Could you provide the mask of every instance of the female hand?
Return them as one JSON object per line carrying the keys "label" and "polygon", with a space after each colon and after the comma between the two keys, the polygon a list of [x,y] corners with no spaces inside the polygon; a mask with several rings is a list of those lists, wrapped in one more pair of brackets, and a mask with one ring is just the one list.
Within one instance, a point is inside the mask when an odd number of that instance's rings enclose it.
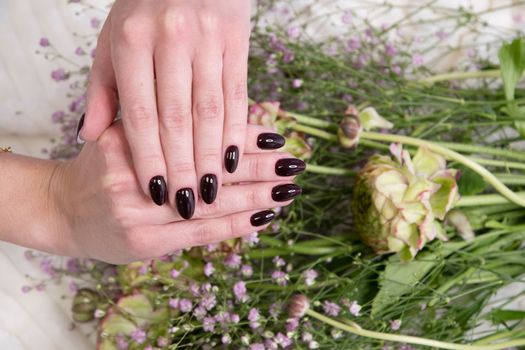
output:
{"label": "female hand", "polygon": [[168,206],[158,207],[142,192],[133,168],[131,156],[121,123],[117,122],[106,131],[96,143],[86,143],[78,158],[60,166],[52,180],[52,188],[61,192],[56,206],[61,218],[58,231],[66,234],[61,241],[67,243],[60,253],[67,255],[95,258],[113,263],[122,263],[160,256],[179,249],[212,243],[249,234],[257,230],[264,229],[275,216],[269,208],[287,205],[301,192],[300,188],[292,183],[293,177],[304,169],[304,163],[298,159],[290,158],[289,154],[263,150],[274,150],[284,144],[284,139],[279,135],[271,133],[259,126],[249,126],[246,136],[246,156],[235,173],[223,172],[223,179],[225,184],[212,205],[207,205],[200,199],[196,204],[195,219],[185,220]]}
{"label": "female hand", "polygon": [[[247,120],[247,65],[250,29],[250,1],[244,0],[217,1],[213,0],[137,0],[133,1],[117,0],[114,5],[101,32],[89,83],[85,121],[79,135],[82,140],[95,141],[112,122],[120,102],[125,133],[130,145],[133,162],[142,191],[148,195],[151,182],[168,183],[170,201],[184,218],[189,219],[192,212],[183,210],[192,204],[197,188],[201,198],[210,205],[216,199],[203,193],[206,184],[212,184],[216,194],[222,182],[223,167],[229,173],[235,173],[243,149]],[[159,206],[166,202],[155,201]]]}

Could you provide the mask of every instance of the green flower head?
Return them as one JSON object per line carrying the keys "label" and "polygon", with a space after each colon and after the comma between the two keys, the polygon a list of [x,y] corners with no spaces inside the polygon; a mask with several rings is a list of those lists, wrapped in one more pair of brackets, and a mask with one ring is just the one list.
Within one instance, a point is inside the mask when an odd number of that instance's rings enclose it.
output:
{"label": "green flower head", "polygon": [[368,245],[378,252],[398,252],[403,260],[411,260],[426,243],[436,238],[447,240],[441,222],[447,213],[459,199],[455,169],[447,169],[445,159],[425,148],[419,148],[413,159],[400,145],[392,144],[390,149],[395,159],[385,156],[375,155],[368,162],[357,177],[352,204],[352,208],[356,228],[364,243]]}

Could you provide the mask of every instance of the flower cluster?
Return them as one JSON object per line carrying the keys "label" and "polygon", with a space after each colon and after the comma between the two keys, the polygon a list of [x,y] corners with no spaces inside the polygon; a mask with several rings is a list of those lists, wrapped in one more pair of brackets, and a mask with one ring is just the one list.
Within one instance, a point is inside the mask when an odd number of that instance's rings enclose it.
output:
{"label": "flower cluster", "polygon": [[394,159],[379,155],[372,157],[359,174],[355,188],[352,207],[356,228],[364,242],[379,252],[398,252],[403,260],[410,260],[430,241],[437,237],[442,240],[447,240],[442,226],[438,220],[444,220],[445,216],[458,200],[457,171],[453,169],[447,169],[445,159],[424,147],[420,147],[413,158],[399,144],[392,144],[391,149]]}

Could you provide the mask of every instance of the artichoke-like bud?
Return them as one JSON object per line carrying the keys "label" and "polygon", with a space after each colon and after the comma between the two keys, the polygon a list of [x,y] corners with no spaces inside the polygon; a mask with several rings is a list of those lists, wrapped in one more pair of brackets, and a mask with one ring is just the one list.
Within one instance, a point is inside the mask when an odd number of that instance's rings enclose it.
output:
{"label": "artichoke-like bud", "polygon": [[305,160],[309,159],[312,155],[312,148],[306,141],[303,134],[300,134],[296,132],[291,132],[286,138],[286,143],[282,150],[284,152],[288,152],[300,159]]}
{"label": "artichoke-like bud", "polygon": [[412,160],[410,154],[399,145],[392,144],[391,149],[394,159],[387,156],[375,155],[369,160],[356,179],[352,207],[356,229],[364,242],[378,252],[398,252],[403,260],[411,260],[425,244],[437,237],[442,240],[447,240],[441,222],[447,213],[459,199],[455,169],[447,169],[445,159],[423,147],[419,148]]}
{"label": "artichoke-like bud", "polygon": [[368,107],[359,112],[355,106],[350,105],[345,112],[345,116],[341,122],[338,132],[338,138],[341,145],[346,148],[352,148],[358,144],[361,132],[363,130],[367,131],[379,128],[384,129],[392,129],[393,124],[378,114],[378,112],[372,107]]}
{"label": "artichoke-like bud", "polygon": [[87,288],[83,288],[78,290],[73,300],[72,308],[72,312],[74,321],[81,323],[86,322],[93,320],[95,316],[95,311],[97,308],[100,298],[99,294],[95,291]]}

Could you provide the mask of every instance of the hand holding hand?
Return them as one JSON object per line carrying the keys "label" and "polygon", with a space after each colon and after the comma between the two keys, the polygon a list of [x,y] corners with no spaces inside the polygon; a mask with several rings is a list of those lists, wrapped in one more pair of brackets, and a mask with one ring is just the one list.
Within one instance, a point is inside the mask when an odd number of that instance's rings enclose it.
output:
{"label": "hand holding hand", "polygon": [[[79,138],[94,142],[112,122],[120,103],[125,133],[129,143],[141,190],[152,197],[156,204],[163,205],[167,198],[176,206],[181,216],[188,220],[193,215],[196,190],[207,204],[213,203],[223,181],[223,173],[231,174],[235,172],[244,149],[247,119],[247,65],[250,29],[250,1],[244,0],[217,1],[213,0],[182,1],[178,0],[134,1],[116,0],[100,35],[89,84],[86,116]],[[167,187],[170,197],[156,197],[150,192],[150,188]]]}

